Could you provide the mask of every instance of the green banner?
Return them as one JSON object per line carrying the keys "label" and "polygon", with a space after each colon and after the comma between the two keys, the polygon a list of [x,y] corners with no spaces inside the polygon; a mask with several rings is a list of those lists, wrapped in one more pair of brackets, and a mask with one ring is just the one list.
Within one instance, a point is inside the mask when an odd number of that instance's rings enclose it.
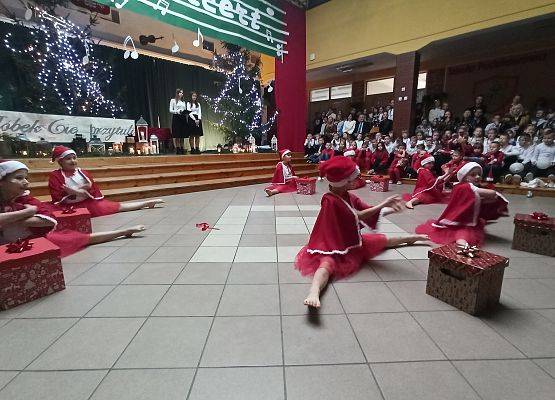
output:
{"label": "green banner", "polygon": [[204,35],[239,45],[245,48],[280,58],[287,53],[285,49],[288,35],[286,23],[284,21],[285,11],[269,0],[107,0],[96,0],[97,2],[120,9],[128,9],[139,14],[150,17],[175,26],[197,32],[197,39],[193,44],[200,47]]}

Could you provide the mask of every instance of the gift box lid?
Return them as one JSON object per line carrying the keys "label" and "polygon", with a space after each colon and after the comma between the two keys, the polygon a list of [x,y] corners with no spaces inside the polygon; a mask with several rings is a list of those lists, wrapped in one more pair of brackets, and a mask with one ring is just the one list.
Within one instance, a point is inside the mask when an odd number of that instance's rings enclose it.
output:
{"label": "gift box lid", "polygon": [[465,254],[461,248],[455,244],[450,244],[430,250],[428,254],[430,261],[440,260],[445,267],[462,272],[469,276],[477,275],[489,269],[502,266],[505,267],[508,265],[509,259],[499,255],[481,250],[472,251],[473,257],[468,253]]}
{"label": "gift box lid", "polygon": [[537,213],[530,214],[516,214],[514,218],[514,223],[520,225],[527,225],[540,227],[555,230],[555,218],[546,216],[545,214]]}
{"label": "gift box lid", "polygon": [[316,181],[316,178],[308,177],[300,177],[295,181],[302,183],[311,183]]}
{"label": "gift box lid", "polygon": [[90,217],[90,213],[87,208],[75,208],[74,207],[73,212],[70,212],[64,213],[64,211],[55,211],[54,210],[53,215],[55,219],[61,218],[76,217],[76,216],[83,217]]}
{"label": "gift box lid", "polygon": [[0,269],[6,267],[10,267],[14,265],[18,265],[21,261],[21,260],[38,257],[42,258],[45,257],[60,257],[60,248],[45,238],[39,237],[40,238],[30,239],[28,243],[32,243],[32,248],[19,253],[7,253],[8,245],[0,245]]}

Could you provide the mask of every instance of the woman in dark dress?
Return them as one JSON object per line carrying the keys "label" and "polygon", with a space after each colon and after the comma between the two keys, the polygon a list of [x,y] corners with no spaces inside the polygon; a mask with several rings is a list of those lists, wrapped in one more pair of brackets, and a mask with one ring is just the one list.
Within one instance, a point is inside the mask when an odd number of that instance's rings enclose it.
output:
{"label": "woman in dark dress", "polygon": [[185,154],[184,147],[184,138],[188,137],[187,134],[187,125],[188,121],[187,110],[187,106],[183,99],[183,90],[179,88],[176,91],[175,97],[170,100],[169,110],[172,115],[172,136],[176,154]]}
{"label": "woman in dark dress", "polygon": [[191,92],[191,100],[186,103],[186,109],[188,112],[188,127],[187,129],[191,151],[191,154],[200,154],[200,139],[203,135],[202,120],[201,106],[197,99],[198,96],[196,92]]}

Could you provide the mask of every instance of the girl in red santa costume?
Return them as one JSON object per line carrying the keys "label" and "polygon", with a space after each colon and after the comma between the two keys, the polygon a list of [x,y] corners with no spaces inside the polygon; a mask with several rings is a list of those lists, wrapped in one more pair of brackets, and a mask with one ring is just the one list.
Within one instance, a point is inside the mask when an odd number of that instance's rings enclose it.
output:
{"label": "girl in red santa costume", "polygon": [[428,234],[431,240],[439,244],[447,244],[455,242],[460,245],[483,245],[485,234],[484,228],[487,221],[495,220],[502,216],[508,216],[508,201],[500,194],[494,190],[479,188],[478,185],[482,177],[482,168],[477,162],[469,162],[460,168],[457,173],[458,184],[453,189],[450,201],[438,220],[430,220],[416,228],[416,232],[420,234]]}
{"label": "girl in red santa costume", "polygon": [[403,195],[403,199],[406,201],[405,206],[410,209],[413,209],[416,204],[425,204],[442,203],[447,202],[449,195],[443,191],[445,181],[449,179],[450,173],[448,172],[443,175],[436,178],[433,173],[435,158],[430,156],[420,161],[421,167],[417,170],[418,174],[416,185],[412,195],[406,194]]}
{"label": "girl in red santa costume", "polygon": [[281,161],[277,163],[275,172],[270,185],[264,189],[268,197],[270,197],[276,194],[281,193],[296,192],[296,178],[294,170],[291,164],[292,154],[290,150],[286,149],[280,151],[280,155]]}
{"label": "girl in red santa costume", "polygon": [[[359,176],[352,182],[351,189],[355,190],[363,187],[366,186],[366,180]],[[343,155],[348,158],[352,159],[356,164],[356,154],[355,150],[346,150]]]}
{"label": "girl in red santa costume", "polygon": [[28,169],[26,165],[18,161],[0,161],[0,244],[4,244],[18,240],[40,237],[45,237],[60,248],[62,257],[72,254],[89,245],[110,241],[119,237],[129,237],[136,233],[145,230],[144,226],[140,225],[121,230],[88,234],[70,230],[54,230],[57,223],[50,212],[50,208],[30,195],[28,190],[29,184],[27,179]]}
{"label": "girl in red santa costume", "polygon": [[310,291],[303,303],[308,306],[320,308],[320,294],[331,276],[335,278],[343,278],[357,271],[363,264],[389,247],[410,244],[428,239],[426,235],[413,235],[395,238],[388,238],[382,234],[360,234],[363,227],[375,229],[380,215],[400,211],[402,206],[401,198],[394,196],[390,197],[376,206],[369,206],[349,191],[352,184],[360,174],[358,166],[347,157],[338,156],[321,165],[323,174],[329,182],[329,192],[323,195],[319,214],[307,245],[300,250],[295,259],[295,267],[304,275],[314,275]]}
{"label": "girl in red santa costume", "polygon": [[147,208],[152,208],[157,204],[165,202],[160,199],[138,202],[120,203],[104,199],[104,197],[89,172],[78,167],[77,157],[75,151],[64,146],[57,146],[53,149],[52,156],[52,162],[57,161],[60,167],[60,169],[51,172],[49,178],[49,189],[53,204],[57,206],[61,209],[65,205],[71,205],[78,207],[87,208],[92,217],[104,216],[120,212],[132,211]]}

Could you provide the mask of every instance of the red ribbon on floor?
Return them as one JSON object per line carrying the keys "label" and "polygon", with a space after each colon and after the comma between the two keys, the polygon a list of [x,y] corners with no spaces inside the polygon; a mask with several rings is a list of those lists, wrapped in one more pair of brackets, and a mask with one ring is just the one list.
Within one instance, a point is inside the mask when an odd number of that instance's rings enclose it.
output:
{"label": "red ribbon on floor", "polygon": [[32,249],[33,243],[30,242],[29,239],[18,239],[17,241],[7,244],[6,253],[21,253],[28,250]]}
{"label": "red ribbon on floor", "polygon": [[542,212],[534,212],[530,214],[532,218],[539,220],[546,220],[549,218],[548,215]]}
{"label": "red ribbon on floor", "polygon": [[204,222],[200,223],[197,223],[196,226],[198,228],[202,230],[202,231],[211,230],[219,230],[219,228],[211,227],[208,223]]}
{"label": "red ribbon on floor", "polygon": [[68,206],[62,210],[62,214],[72,214],[76,212],[74,206]]}
{"label": "red ribbon on floor", "polygon": [[456,253],[458,254],[472,258],[478,257],[478,253],[479,249],[477,246],[472,246],[468,244],[465,245],[457,245],[459,249],[460,250]]}

